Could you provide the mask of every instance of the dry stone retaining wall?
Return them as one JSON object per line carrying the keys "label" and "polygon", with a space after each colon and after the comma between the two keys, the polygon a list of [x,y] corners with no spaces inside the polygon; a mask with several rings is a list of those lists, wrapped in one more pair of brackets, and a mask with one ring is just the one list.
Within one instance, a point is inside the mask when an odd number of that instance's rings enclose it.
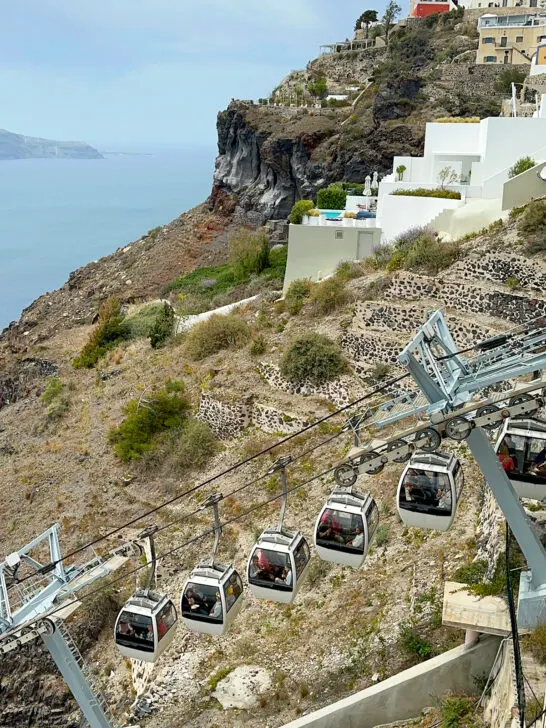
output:
{"label": "dry stone retaining wall", "polygon": [[[420,325],[425,322],[434,307],[428,307],[416,305],[402,306],[387,303],[381,304],[370,302],[357,302],[355,317],[355,323],[363,327],[377,327],[410,334],[415,333]],[[455,341],[459,345],[466,345],[486,338],[494,333],[494,329],[479,325],[471,321],[464,321],[459,318],[448,314],[446,318]]]}
{"label": "dry stone retaining wall", "polygon": [[371,333],[356,333],[348,331],[344,335],[341,340],[341,348],[346,355],[358,362],[364,361],[374,364],[384,363],[394,365],[398,365],[398,355],[407,342],[403,336],[396,340],[386,338],[384,334],[369,332]]}
{"label": "dry stone retaining wall", "polygon": [[522,287],[529,288],[541,292],[546,290],[546,275],[539,267],[537,270],[537,264],[522,256],[497,253],[486,253],[478,257],[469,257],[454,264],[449,271],[459,278],[477,280],[487,280],[504,283],[508,280],[516,278]]}
{"label": "dry stone retaining wall", "polygon": [[385,297],[391,299],[405,299],[413,300],[425,298],[435,298],[447,307],[468,313],[478,313],[501,318],[517,324],[522,324],[546,312],[546,301],[542,299],[532,299],[523,295],[513,294],[464,283],[457,283],[429,278],[413,274],[405,273],[395,275],[389,287],[385,292]]}
{"label": "dry stone retaining wall", "polygon": [[292,414],[284,412],[270,406],[254,402],[251,396],[237,403],[224,402],[214,398],[208,392],[202,392],[198,418],[207,423],[216,436],[222,439],[228,439],[236,437],[249,425],[253,425],[264,431],[272,434],[281,433],[285,435],[294,433],[307,426],[309,421]]}
{"label": "dry stone retaining wall", "polygon": [[484,501],[480,515],[479,522],[476,535],[478,548],[477,551],[477,559],[486,561],[488,565],[488,569],[486,575],[488,579],[492,578],[499,558],[504,550],[505,543],[504,528],[504,517],[490,489],[486,486]]}
{"label": "dry stone retaining wall", "polygon": [[258,364],[258,371],[268,384],[277,389],[293,394],[299,394],[303,396],[310,396],[312,395],[323,396],[331,400],[336,406],[340,407],[344,406],[350,402],[349,396],[348,377],[342,377],[337,380],[319,385],[314,384],[308,381],[300,384],[295,384],[287,380],[282,376],[278,367],[272,364],[262,362]]}

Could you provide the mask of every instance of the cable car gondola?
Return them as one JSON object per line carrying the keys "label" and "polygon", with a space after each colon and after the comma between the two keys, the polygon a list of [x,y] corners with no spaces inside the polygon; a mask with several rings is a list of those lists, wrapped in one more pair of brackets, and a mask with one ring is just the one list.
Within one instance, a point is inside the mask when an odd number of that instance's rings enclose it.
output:
{"label": "cable car gondola", "polygon": [[518,496],[541,500],[546,498],[546,422],[536,419],[507,419],[502,429],[495,448],[499,459]]}
{"label": "cable car gondola", "polygon": [[157,528],[153,527],[145,530],[139,537],[149,539],[151,558],[150,569],[146,588],[138,591],[125,603],[117,617],[114,629],[114,638],[117,646],[123,656],[147,662],[155,662],[162,653],[171,643],[175,634],[177,622],[177,614],[173,603],[168,596],[151,591],[151,585],[155,578],[156,568],[156,555],[153,535]]}
{"label": "cable car gondola", "polygon": [[200,564],[193,569],[184,586],[181,598],[181,618],[184,625],[192,631],[206,634],[221,635],[227,632],[242,607],[243,593],[242,581],[237,571],[231,566],[222,565],[214,562],[222,530],[218,514],[218,504],[222,497],[221,493],[210,497],[204,507],[213,506],[215,539],[210,563]]}
{"label": "cable car gondola", "polygon": [[357,568],[362,565],[366,557],[369,545],[375,533],[379,520],[379,511],[373,498],[368,494],[362,494],[352,489],[335,488],[321,511],[315,525],[314,543],[318,554],[321,559],[346,566]]}
{"label": "cable car gondola", "polygon": [[247,566],[247,577],[251,593],[258,598],[284,603],[293,603],[310,563],[310,549],[304,536],[298,531],[293,532],[282,529],[287,499],[286,476],[285,469],[291,457],[279,458],[269,472],[281,471],[283,498],[280,517],[277,527],[265,529],[252,549]]}
{"label": "cable car gondola", "polygon": [[406,466],[399,481],[397,500],[397,509],[401,519],[408,526],[445,531],[449,529],[455,517],[457,506],[464,484],[464,476],[459,460],[452,454],[436,452],[414,454]]}
{"label": "cable car gondola", "polygon": [[136,592],[125,604],[117,618],[114,631],[116,645],[123,656],[147,662],[155,662],[173,640],[176,631],[177,615],[173,602],[166,596],[147,590],[142,590]]}

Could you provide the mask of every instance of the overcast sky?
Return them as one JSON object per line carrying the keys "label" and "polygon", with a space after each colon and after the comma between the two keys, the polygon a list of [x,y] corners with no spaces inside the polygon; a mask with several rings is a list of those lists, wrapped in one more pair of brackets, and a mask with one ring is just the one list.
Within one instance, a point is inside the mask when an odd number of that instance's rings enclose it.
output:
{"label": "overcast sky", "polygon": [[292,69],[304,67],[308,60],[317,56],[320,44],[344,39],[351,34],[355,19],[364,9],[375,8],[382,12],[386,0],[341,0],[156,0],[4,0],[0,17],[0,94],[2,115],[0,127],[25,134],[68,140],[84,140],[96,145],[154,143],[185,145],[214,145],[216,140],[215,122],[217,110],[224,108],[231,98],[256,98],[266,95]]}

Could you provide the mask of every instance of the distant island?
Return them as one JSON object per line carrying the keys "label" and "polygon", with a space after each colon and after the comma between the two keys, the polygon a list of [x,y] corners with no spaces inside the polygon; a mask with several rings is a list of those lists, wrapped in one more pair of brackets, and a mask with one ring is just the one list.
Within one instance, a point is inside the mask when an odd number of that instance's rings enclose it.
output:
{"label": "distant island", "polygon": [[61,141],[25,136],[0,129],[0,160],[6,160],[40,158],[88,159],[103,159],[101,153],[93,147],[83,142]]}

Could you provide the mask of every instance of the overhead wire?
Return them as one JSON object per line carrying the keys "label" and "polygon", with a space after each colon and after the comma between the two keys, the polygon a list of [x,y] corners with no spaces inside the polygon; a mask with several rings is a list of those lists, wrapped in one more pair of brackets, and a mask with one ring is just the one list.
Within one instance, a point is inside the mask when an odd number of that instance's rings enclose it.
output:
{"label": "overhead wire", "polygon": [[[148,510],[140,514],[100,536],[82,545],[60,558],[50,562],[38,573],[48,573],[58,564],[92,547],[140,521],[154,514],[185,497],[189,496],[206,486],[228,475],[254,460],[268,453],[325,422],[369,399],[410,376],[408,372],[391,379],[351,402],[293,433],[247,458],[237,462],[224,470]],[[17,582],[22,583],[35,575],[31,574]],[[255,482],[259,480],[264,476],[260,476]]]}
{"label": "overhead wire", "polygon": [[[144,569],[148,568],[149,563],[139,565],[128,572],[107,581],[99,587],[88,592],[81,597],[75,597],[72,602],[64,602],[55,609],[46,614],[35,618],[30,622],[21,626],[25,629],[29,629],[38,624],[41,620],[49,618],[62,611],[72,604],[85,601],[118,583],[124,581]],[[236,522],[278,500],[285,495],[281,493],[273,496],[262,502],[257,504],[221,523],[222,528]],[[164,559],[181,550],[215,533],[215,528],[210,528],[180,544],[158,555],[157,560]],[[333,471],[337,466],[333,466],[286,490],[288,495],[324,477]],[[7,637],[0,635],[0,642]]]}

